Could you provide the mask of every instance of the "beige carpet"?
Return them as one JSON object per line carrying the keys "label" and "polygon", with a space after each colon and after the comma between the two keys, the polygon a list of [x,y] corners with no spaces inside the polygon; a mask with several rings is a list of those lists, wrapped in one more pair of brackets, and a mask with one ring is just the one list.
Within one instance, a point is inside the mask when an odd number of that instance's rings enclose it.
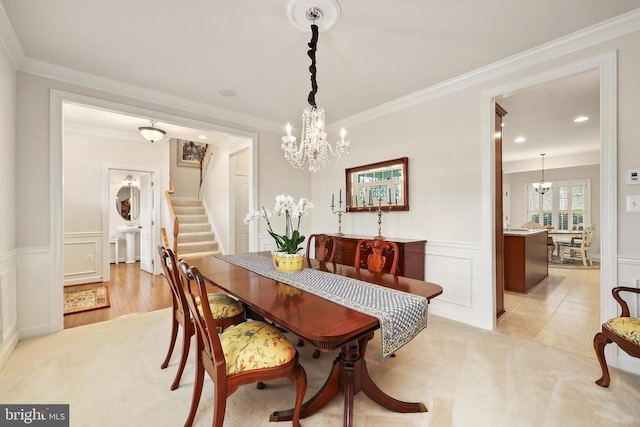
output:
{"label": "beige carpet", "polygon": [[[382,389],[398,399],[423,401],[431,412],[420,414],[395,414],[383,409],[360,393],[355,400],[355,427],[416,426],[640,426],[640,377],[612,369],[612,383],[610,389],[602,389],[593,383],[600,376],[597,362],[586,357],[567,353],[515,335],[487,332],[430,315],[430,326],[392,359],[381,362],[378,337],[372,341],[367,358],[372,376]],[[70,403],[71,426],[183,426],[190,402],[193,370],[193,362],[188,363],[180,388],[173,392],[169,390],[178,362],[177,352],[166,370],[159,369],[165,354],[169,334],[170,312],[166,309],[158,311],[66,330],[52,335],[22,341],[0,373],[0,403]],[[274,410],[290,407],[294,398],[294,387],[285,380],[270,384],[262,391],[246,385],[229,398],[225,426],[276,426],[268,421],[268,416]],[[320,359],[311,359],[312,348],[307,346],[300,350],[309,381],[307,397],[320,388],[327,374],[334,354],[323,354]],[[338,398],[314,416],[303,420],[303,426],[342,426],[342,401]],[[196,426],[210,426],[212,421],[211,383],[207,380],[196,422]]]}

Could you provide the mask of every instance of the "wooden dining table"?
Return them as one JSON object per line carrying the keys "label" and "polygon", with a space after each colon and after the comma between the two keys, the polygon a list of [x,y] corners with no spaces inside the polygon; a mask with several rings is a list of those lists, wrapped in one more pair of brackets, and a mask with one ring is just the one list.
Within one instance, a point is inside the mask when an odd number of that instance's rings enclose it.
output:
{"label": "wooden dining table", "polygon": [[[326,381],[317,393],[302,405],[301,419],[315,413],[337,396],[340,391],[344,394],[344,426],[353,426],[354,396],[361,391],[378,404],[392,411],[403,413],[427,412],[426,406],[419,402],[403,402],[388,395],[377,386],[369,374],[365,360],[367,344],[376,330],[380,328],[378,319],[343,306],[326,299],[277,281],[215,257],[207,257],[189,260],[189,264],[197,267],[208,282],[242,301],[249,310],[294,334],[324,352],[340,349]],[[420,280],[386,274],[373,274],[367,271],[348,266],[321,263],[312,261],[313,268],[375,284],[431,299],[441,294],[443,290],[441,286]],[[286,421],[292,419],[293,409],[273,412],[269,421]]]}

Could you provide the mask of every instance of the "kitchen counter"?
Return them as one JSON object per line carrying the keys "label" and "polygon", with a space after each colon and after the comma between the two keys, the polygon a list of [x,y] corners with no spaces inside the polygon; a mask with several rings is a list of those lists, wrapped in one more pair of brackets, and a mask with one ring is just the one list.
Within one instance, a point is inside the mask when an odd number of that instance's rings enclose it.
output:
{"label": "kitchen counter", "polygon": [[504,290],[522,293],[528,292],[542,280],[548,276],[548,264],[547,243],[548,229],[535,229],[531,230],[521,229],[512,229],[503,231],[504,239]]}

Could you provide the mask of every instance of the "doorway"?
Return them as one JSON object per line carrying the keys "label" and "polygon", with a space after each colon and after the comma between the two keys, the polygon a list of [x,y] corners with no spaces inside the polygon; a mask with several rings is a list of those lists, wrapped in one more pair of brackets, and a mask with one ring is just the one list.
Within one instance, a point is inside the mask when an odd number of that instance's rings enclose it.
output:
{"label": "doorway", "polygon": [[[255,133],[234,129],[169,114],[52,89],[50,101],[50,151],[50,192],[51,196],[50,211],[51,248],[50,257],[52,291],[49,298],[49,332],[63,330],[63,297],[61,291],[63,287],[64,255],[63,255],[65,211],[64,206],[64,192],[68,183],[63,179],[64,173],[63,160],[64,134],[68,127],[64,120],[64,111],[66,105],[78,105],[109,113],[113,113],[145,122],[151,117],[165,124],[167,131],[179,128],[191,130],[195,135],[188,138],[197,139],[200,134],[217,135],[222,139],[239,135],[247,145],[250,155],[250,202],[253,208],[257,202],[257,154],[257,137]],[[169,150],[165,150],[165,164],[157,167],[159,171],[153,205],[160,207],[160,193],[168,187]],[[112,153],[121,153],[130,157],[136,157],[130,145],[121,150],[113,148]],[[137,129],[142,123],[127,127],[126,131],[141,139]],[[106,228],[103,217],[102,226],[94,227],[101,234]],[[99,211],[103,212],[108,201],[105,196]],[[166,222],[166,213],[155,215]],[[105,239],[105,252],[109,250],[109,239]],[[155,143],[159,150],[166,149],[165,145]],[[153,241],[160,241],[159,236],[155,236]],[[107,179],[103,168],[103,181]],[[111,166],[118,167],[115,161]],[[81,197],[82,191],[76,194]],[[141,140],[141,144],[149,143]],[[160,220],[156,224],[164,224]],[[77,181],[82,185],[82,180]]]}
{"label": "doorway", "polygon": [[[488,167],[483,168],[483,180],[492,191],[493,199],[497,193],[492,185],[494,171],[492,167],[493,151],[493,106],[496,100],[543,84],[591,70],[597,70],[599,74],[600,93],[599,106],[601,120],[600,159],[600,205],[601,209],[600,222],[600,252],[601,268],[599,276],[600,289],[598,294],[602,302],[602,296],[608,295],[616,282],[616,184],[616,142],[615,138],[616,118],[616,52],[611,52],[541,74],[495,88],[483,93],[483,153]],[[488,203],[484,209],[491,224],[487,223],[484,249],[486,254],[494,254],[494,243],[491,234],[495,230],[493,208]],[[611,307],[605,306],[600,302],[600,319],[615,316]],[[487,322],[496,325],[495,312],[491,313],[487,308],[485,312]],[[495,270],[487,277],[487,289],[494,282]],[[515,191],[512,185],[511,194]],[[511,212],[512,222],[514,212]],[[490,314],[493,318],[489,319]]]}

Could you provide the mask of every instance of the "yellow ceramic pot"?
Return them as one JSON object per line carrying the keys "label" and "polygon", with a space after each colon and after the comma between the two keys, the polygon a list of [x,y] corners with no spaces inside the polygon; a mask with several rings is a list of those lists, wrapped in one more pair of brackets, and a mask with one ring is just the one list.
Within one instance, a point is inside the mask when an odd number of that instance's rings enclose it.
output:
{"label": "yellow ceramic pot", "polygon": [[277,271],[286,272],[294,272],[302,270],[304,262],[304,254],[289,254],[282,252],[272,251],[272,259],[274,267]]}

